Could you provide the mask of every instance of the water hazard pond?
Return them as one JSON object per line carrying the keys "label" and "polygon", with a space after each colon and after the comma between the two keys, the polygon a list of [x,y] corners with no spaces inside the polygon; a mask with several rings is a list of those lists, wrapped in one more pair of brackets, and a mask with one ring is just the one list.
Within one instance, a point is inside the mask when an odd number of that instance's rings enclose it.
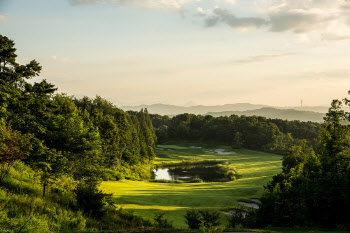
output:
{"label": "water hazard pond", "polygon": [[154,169],[153,172],[155,176],[155,180],[180,180],[185,181],[195,179],[200,179],[204,181],[202,182],[208,182],[227,181],[224,179],[227,179],[225,174],[218,171],[218,170],[217,166],[183,166],[179,167],[163,168]]}

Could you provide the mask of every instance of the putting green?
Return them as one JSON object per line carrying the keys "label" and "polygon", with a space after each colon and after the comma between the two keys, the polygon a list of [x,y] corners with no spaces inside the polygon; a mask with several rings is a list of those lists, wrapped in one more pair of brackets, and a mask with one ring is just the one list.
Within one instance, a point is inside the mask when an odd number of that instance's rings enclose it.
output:
{"label": "putting green", "polygon": [[[238,200],[246,198],[259,198],[263,190],[263,187],[273,176],[281,171],[281,160],[283,156],[243,149],[233,150],[237,154],[224,155],[208,152],[208,150],[223,149],[227,151],[232,151],[231,147],[223,146],[211,146],[200,144],[179,143],[175,144],[158,146],[164,150],[156,150],[157,156],[154,164],[160,164],[163,162],[178,162],[197,159],[204,160],[209,160],[214,159],[228,161],[231,167],[235,167],[240,177],[237,181],[222,183],[156,183],[145,181],[128,181],[130,180],[102,182],[101,188],[107,192],[113,193],[113,197],[118,206],[128,209],[134,210],[136,214],[152,220],[156,212],[165,212],[167,218],[171,220],[177,228],[187,228],[184,218],[185,212],[188,208],[210,208],[220,210],[239,206]],[[226,216],[222,215],[222,223],[226,224]],[[190,146],[202,147],[204,148],[190,148]]]}

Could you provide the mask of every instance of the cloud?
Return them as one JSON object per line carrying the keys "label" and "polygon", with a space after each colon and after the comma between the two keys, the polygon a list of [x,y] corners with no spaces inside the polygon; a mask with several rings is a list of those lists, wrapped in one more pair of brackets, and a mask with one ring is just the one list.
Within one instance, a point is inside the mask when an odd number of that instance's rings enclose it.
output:
{"label": "cloud", "polygon": [[265,61],[275,59],[292,55],[294,55],[294,53],[284,53],[282,54],[266,54],[254,56],[246,57],[248,58],[238,59],[233,61],[234,64],[247,64],[252,63]]}
{"label": "cloud", "polygon": [[212,15],[206,18],[205,22],[205,26],[208,27],[212,27],[216,25],[217,23],[222,22],[228,25],[233,28],[258,28],[268,24],[268,23],[265,19],[256,17],[237,17],[229,11],[225,9],[217,8],[216,8],[212,11]]}
{"label": "cloud", "polygon": [[[224,24],[234,29],[264,28],[268,31],[277,33],[290,32],[301,35],[316,32],[319,39],[332,41],[347,39],[350,35],[350,0],[254,0],[254,4],[250,2],[250,16],[241,17],[234,13],[235,7],[240,7],[239,4],[244,4],[236,0],[215,0],[211,1],[195,0],[68,0],[71,6],[86,5],[112,4],[121,6],[136,7],[150,9],[169,9],[179,11],[182,15],[190,13],[194,16],[201,16],[205,27],[213,27],[220,24]],[[245,2],[244,9],[248,6]],[[205,5],[206,9],[203,9]]]}
{"label": "cloud", "polygon": [[305,34],[313,32],[319,33],[322,40],[340,40],[345,39],[350,36],[350,1],[338,0],[276,0],[272,1],[260,0],[256,0],[256,6],[260,5],[257,2],[261,3],[260,9],[254,11],[253,6],[252,17],[237,17],[232,11],[218,7],[209,10],[205,10],[201,7],[197,8],[197,15],[202,16],[206,27],[213,27],[220,23],[224,23],[232,28],[257,28],[264,27],[271,32],[285,32],[289,31],[298,34]]}
{"label": "cloud", "polygon": [[0,15],[0,22],[4,20],[5,18],[5,16],[4,15]]}
{"label": "cloud", "polygon": [[317,30],[322,30],[329,26],[330,23],[334,21],[339,20],[341,10],[339,8],[343,5],[337,0],[307,0],[309,1],[301,0],[280,0],[274,3],[268,7],[267,12],[267,16],[269,17],[271,26],[270,27],[270,31],[276,32],[291,31],[295,33],[302,33],[309,32]]}
{"label": "cloud", "polygon": [[105,4],[107,3],[103,0],[68,0],[69,2],[72,6],[87,5],[98,5]]}
{"label": "cloud", "polygon": [[117,4],[127,6],[133,6],[145,8],[151,8],[170,9],[180,9],[186,4],[192,2],[196,2],[201,0],[111,0],[111,2]]}
{"label": "cloud", "polygon": [[306,11],[302,11],[296,10],[294,11],[293,10],[286,12],[279,12],[268,15],[270,16],[270,31],[276,32],[291,31],[298,33],[303,33],[313,31],[318,29],[322,29],[326,23],[333,19],[332,18],[322,15],[311,13]]}
{"label": "cloud", "polygon": [[282,32],[289,31],[300,34],[304,33],[316,32],[320,34],[323,40],[333,40],[344,39],[350,36],[350,1],[340,0],[279,0],[267,7],[266,14],[270,20],[270,31],[275,32]]}

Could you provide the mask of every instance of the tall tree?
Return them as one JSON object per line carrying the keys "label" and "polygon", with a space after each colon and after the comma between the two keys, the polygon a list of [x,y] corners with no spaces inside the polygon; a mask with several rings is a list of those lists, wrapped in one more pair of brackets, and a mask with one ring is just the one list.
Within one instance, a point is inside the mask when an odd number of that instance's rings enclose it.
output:
{"label": "tall tree", "polygon": [[283,159],[283,172],[275,177],[265,188],[265,192],[261,200],[262,204],[260,211],[259,209],[261,223],[267,225],[311,225],[331,227],[335,227],[339,225],[350,225],[350,129],[348,119],[349,113],[342,111],[342,103],[348,104],[349,102],[345,99],[344,101],[334,100],[325,118],[325,127],[319,137],[320,141],[317,152],[313,154],[313,150],[302,141],[299,145],[292,147],[292,151]]}

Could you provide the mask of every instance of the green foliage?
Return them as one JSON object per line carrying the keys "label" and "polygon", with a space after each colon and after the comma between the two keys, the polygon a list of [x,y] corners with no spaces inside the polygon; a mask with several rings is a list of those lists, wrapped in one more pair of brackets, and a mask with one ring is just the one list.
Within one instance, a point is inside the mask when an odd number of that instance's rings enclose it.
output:
{"label": "green foliage", "polygon": [[35,233],[35,232],[39,233],[44,232],[50,232],[49,227],[47,222],[41,219],[34,215],[26,217],[16,218],[15,219],[12,213],[8,214],[4,212],[0,211],[0,228],[1,232],[26,232],[31,233],[31,232]]}
{"label": "green foliage", "polygon": [[223,163],[225,164],[217,164],[216,167],[215,167],[218,173],[224,174],[227,179],[231,181],[236,180],[238,176],[236,169],[237,168],[234,168],[230,167],[228,162]]}
{"label": "green foliage", "polygon": [[241,147],[280,154],[287,154],[290,146],[298,143],[298,140],[306,139],[310,145],[315,146],[317,137],[322,128],[321,124],[310,122],[288,121],[277,119],[266,119],[265,117],[249,116],[240,116],[234,115],[222,117],[217,117],[189,114],[185,113],[170,118],[166,116],[150,115],[157,135],[161,142],[172,140],[181,140],[198,141],[210,143],[228,145],[236,149],[242,148]]}
{"label": "green foliage", "polygon": [[59,195],[49,195],[47,199],[42,199],[40,192],[40,180],[34,171],[23,163],[16,161],[10,171],[9,176],[5,179],[3,188],[0,188],[0,206],[2,207],[0,210],[0,231],[11,232],[20,230],[26,232],[41,232],[64,231],[79,231],[85,229],[85,220],[80,212],[75,212],[70,209],[57,204],[57,202],[60,197]]}
{"label": "green foliage", "polygon": [[218,226],[220,225],[219,219],[220,213],[218,211],[214,210],[204,209],[205,210],[200,210],[199,212],[201,215],[202,219],[201,219],[205,227],[209,227]]}
{"label": "green foliage", "polygon": [[[0,35],[0,208],[0,231],[31,232],[63,232],[96,231],[105,229],[111,231],[129,224],[121,212],[115,212],[105,205],[109,196],[98,189],[98,179],[133,179],[150,178],[150,168],[155,155],[154,150],[157,139],[147,110],[142,111],[133,116],[117,108],[109,102],[99,97],[92,100],[85,98],[79,100],[65,95],[56,93],[57,88],[45,80],[38,82],[28,82],[28,80],[39,75],[42,67],[34,60],[24,65],[18,64],[16,60],[17,56],[14,42],[5,36]],[[137,228],[142,225],[141,220],[136,224]],[[94,223],[87,227],[86,223]],[[84,215],[78,209],[84,210]]]}
{"label": "green foliage", "polygon": [[31,149],[30,141],[31,137],[30,135],[23,135],[16,131],[11,130],[7,125],[6,127],[4,120],[0,118],[0,185],[4,179],[8,174],[11,167],[17,160],[23,159],[28,156]]}
{"label": "green foliage", "polygon": [[106,205],[106,199],[111,196],[110,194],[106,194],[104,193],[100,190],[98,190],[98,182],[97,182],[93,180],[86,180],[79,182],[75,190],[75,191],[78,207],[82,209],[85,214],[90,215],[94,217],[101,218],[105,215],[105,211],[103,207]]}
{"label": "green foliage", "polygon": [[[341,108],[343,103],[334,99],[325,119],[325,128],[320,135],[320,142],[315,153],[306,143],[302,141],[298,144],[293,146],[283,160],[283,172],[275,177],[266,187],[264,195],[261,199],[262,205],[259,211],[259,217],[260,225],[291,226],[299,225],[303,226],[310,225],[328,227],[334,228],[338,225],[345,225],[349,224],[350,194],[350,128],[348,122],[346,123],[349,114],[344,112]],[[349,104],[346,99],[344,103]]]}
{"label": "green foliage", "polygon": [[190,229],[199,229],[201,225],[202,222],[200,213],[199,212],[197,209],[191,209],[186,211],[185,220],[186,223]]}
{"label": "green foliage", "polygon": [[165,213],[156,213],[154,219],[155,223],[156,221],[156,226],[158,226],[160,228],[173,228],[173,226],[171,222],[166,218],[164,217]]}
{"label": "green foliage", "polygon": [[242,148],[244,141],[243,143],[243,139],[242,136],[240,132],[235,132],[233,139],[232,146],[233,149],[238,149]]}
{"label": "green foliage", "polygon": [[190,229],[198,229],[202,227],[202,231],[204,232],[222,232],[222,228],[221,230],[213,227],[220,225],[219,218],[219,212],[212,210],[205,209],[203,210],[191,209],[186,211],[185,220],[186,223]]}
{"label": "green foliage", "polygon": [[101,138],[102,146],[102,160],[105,167],[112,169],[118,168],[121,165],[129,167],[139,164],[146,164],[150,162],[154,159],[155,155],[154,151],[156,139],[152,123],[149,117],[147,110],[142,110],[138,113],[131,113],[131,115],[117,108],[111,103],[98,96],[94,99],[90,99],[86,97],[82,99],[75,99],[74,101],[81,111],[88,114],[85,121],[91,121],[98,129]]}
{"label": "green foliage", "polygon": [[210,227],[202,226],[201,232],[206,233],[222,233],[224,229],[224,227],[222,228],[214,227]]}

